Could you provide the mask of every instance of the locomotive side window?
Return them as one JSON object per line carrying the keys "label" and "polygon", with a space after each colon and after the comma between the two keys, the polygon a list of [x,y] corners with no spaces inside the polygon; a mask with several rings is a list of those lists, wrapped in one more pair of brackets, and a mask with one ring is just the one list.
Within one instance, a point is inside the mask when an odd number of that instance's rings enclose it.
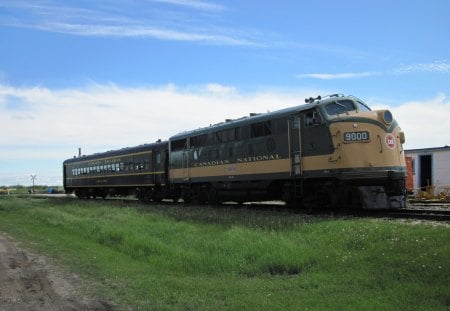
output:
{"label": "locomotive side window", "polygon": [[311,126],[319,125],[322,123],[321,118],[317,111],[310,111],[306,113],[305,118],[305,125],[306,127]]}
{"label": "locomotive side window", "polygon": [[260,122],[252,124],[251,125],[251,137],[253,138],[271,135],[272,133],[272,127],[271,120],[267,120],[269,121]]}
{"label": "locomotive side window", "polygon": [[171,141],[171,150],[174,151],[178,150],[182,150],[186,148],[187,148],[187,139],[184,138],[182,139]]}
{"label": "locomotive side window", "polygon": [[328,115],[332,116],[333,115],[341,114],[349,111],[353,111],[356,110],[355,106],[353,101],[349,100],[342,100],[340,101],[336,101],[329,104],[325,106],[325,109]]}
{"label": "locomotive side window", "polygon": [[234,128],[218,131],[214,133],[215,138],[215,142],[222,143],[229,142],[241,139],[241,128],[239,127],[235,127],[237,128]]}
{"label": "locomotive side window", "polygon": [[190,138],[190,143],[191,148],[194,147],[199,147],[206,146],[208,142],[208,134],[204,134],[196,136]]}

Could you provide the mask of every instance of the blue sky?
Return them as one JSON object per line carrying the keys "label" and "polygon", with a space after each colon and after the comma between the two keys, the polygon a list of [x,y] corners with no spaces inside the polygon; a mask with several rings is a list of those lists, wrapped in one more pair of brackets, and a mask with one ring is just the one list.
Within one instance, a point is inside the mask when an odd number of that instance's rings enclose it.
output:
{"label": "blue sky", "polygon": [[76,153],[79,146],[85,154],[150,142],[176,133],[252,112],[262,112],[301,104],[304,97],[337,93],[352,94],[361,98],[374,108],[390,108],[407,135],[406,148],[436,147],[450,143],[450,18],[450,2],[445,0],[407,1],[290,1],[124,0],[110,1],[0,0],[0,130],[0,184],[30,184],[29,173],[37,174],[38,183],[56,184],[61,182],[61,162]]}

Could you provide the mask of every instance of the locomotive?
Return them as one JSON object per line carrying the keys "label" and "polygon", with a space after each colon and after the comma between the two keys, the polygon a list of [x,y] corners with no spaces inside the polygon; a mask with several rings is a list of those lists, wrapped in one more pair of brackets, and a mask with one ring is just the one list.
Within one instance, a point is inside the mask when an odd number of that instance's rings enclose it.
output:
{"label": "locomotive", "polygon": [[389,110],[372,110],[361,100],[355,97],[335,94],[324,97],[310,98],[302,105],[262,114],[253,114],[234,120],[228,119],[221,123],[175,135],[166,141],[70,159],[63,162],[64,185],[66,192],[73,192],[81,198],[111,195],[135,195],[142,201],[159,201],[163,199],[178,201],[214,204],[227,201],[244,202],[253,201],[280,200],[294,206],[321,207],[357,206],[368,209],[388,209],[405,207],[405,190],[406,168],[403,146],[405,136]]}

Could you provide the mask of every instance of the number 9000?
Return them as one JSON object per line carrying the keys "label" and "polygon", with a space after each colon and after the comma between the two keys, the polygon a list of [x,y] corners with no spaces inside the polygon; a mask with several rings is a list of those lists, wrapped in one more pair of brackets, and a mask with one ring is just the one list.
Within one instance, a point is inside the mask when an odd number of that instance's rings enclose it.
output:
{"label": "number 9000", "polygon": [[369,132],[365,131],[361,132],[348,132],[344,133],[344,141],[348,142],[353,141],[364,141],[369,140]]}

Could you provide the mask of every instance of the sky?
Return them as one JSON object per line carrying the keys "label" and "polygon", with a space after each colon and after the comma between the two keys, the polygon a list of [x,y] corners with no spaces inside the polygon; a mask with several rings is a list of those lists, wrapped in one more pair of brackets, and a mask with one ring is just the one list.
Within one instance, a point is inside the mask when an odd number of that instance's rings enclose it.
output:
{"label": "sky", "polygon": [[62,185],[62,161],[76,155],[80,146],[84,155],[168,139],[171,135],[257,112],[266,112],[303,104],[306,97],[339,93],[358,96],[374,109],[390,109],[406,135],[405,149],[439,147],[450,144],[450,0],[309,1],[199,0],[0,0],[0,185],[31,185],[31,174],[37,175],[37,184]]}

